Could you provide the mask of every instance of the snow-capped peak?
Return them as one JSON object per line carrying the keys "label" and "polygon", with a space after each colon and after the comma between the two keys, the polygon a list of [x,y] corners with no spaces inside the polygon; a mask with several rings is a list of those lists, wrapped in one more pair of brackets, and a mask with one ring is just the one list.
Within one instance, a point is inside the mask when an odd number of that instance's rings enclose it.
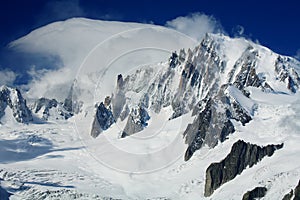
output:
{"label": "snow-capped peak", "polygon": [[22,96],[19,90],[15,88],[11,88],[6,86],[1,86],[0,89],[0,119],[4,117],[6,114],[7,108],[11,110],[13,116],[17,122],[26,123],[27,123],[33,120],[31,112],[28,108],[26,104],[26,101]]}

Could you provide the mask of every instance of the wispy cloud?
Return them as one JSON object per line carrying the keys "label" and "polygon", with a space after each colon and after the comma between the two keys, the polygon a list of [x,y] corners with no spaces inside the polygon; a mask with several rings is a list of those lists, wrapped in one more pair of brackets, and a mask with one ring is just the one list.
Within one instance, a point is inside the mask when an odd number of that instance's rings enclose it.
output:
{"label": "wispy cloud", "polygon": [[44,7],[41,11],[37,16],[37,24],[38,26],[46,24],[50,22],[55,21],[63,20],[74,17],[78,17],[85,16],[85,12],[83,8],[80,5],[80,4],[79,0],[54,0],[46,3]]}
{"label": "wispy cloud", "polygon": [[223,32],[222,26],[220,24],[213,16],[205,15],[207,14],[197,13],[193,13],[189,15],[184,17],[178,17],[170,21],[166,21],[166,26],[172,28],[189,36],[199,41],[201,41],[207,32],[208,33],[218,33]]}
{"label": "wispy cloud", "polygon": [[13,85],[13,84],[16,79],[17,75],[12,71],[8,69],[3,69],[5,70],[0,71],[0,85],[9,85],[9,86]]}
{"label": "wispy cloud", "polygon": [[81,8],[79,4],[79,0],[57,0],[55,1],[51,1],[48,3],[46,5],[45,9],[47,9],[49,14],[56,17],[57,18],[68,18],[70,17],[83,15],[84,13],[83,9]]}
{"label": "wispy cloud", "polygon": [[244,27],[240,25],[235,26],[232,30],[232,33],[234,37],[236,37],[243,36],[245,31]]}
{"label": "wispy cloud", "polygon": [[[32,66],[32,67],[27,73],[31,76],[32,80],[24,87],[28,89],[27,94],[27,96],[33,98],[38,98],[42,97],[51,98],[56,98],[59,100],[63,100],[69,92],[70,86],[74,78],[70,72],[70,68],[63,68],[55,70],[51,69],[38,69],[34,66]],[[53,81],[53,77],[55,77],[55,82]]]}
{"label": "wispy cloud", "polygon": [[300,60],[300,49],[298,49],[295,56],[294,57],[299,60]]}

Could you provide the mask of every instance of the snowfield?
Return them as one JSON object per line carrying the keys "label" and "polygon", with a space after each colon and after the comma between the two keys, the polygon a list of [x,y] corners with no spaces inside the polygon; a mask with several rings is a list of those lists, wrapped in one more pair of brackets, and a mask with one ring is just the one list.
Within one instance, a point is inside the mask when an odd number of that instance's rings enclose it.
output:
{"label": "snowfield", "polygon": [[[34,121],[27,124],[17,123],[10,108],[6,108],[0,122],[0,186],[9,193],[12,200],[37,199],[172,199],[211,199],[215,200],[232,199],[241,199],[246,192],[258,186],[265,186],[268,190],[265,197],[261,198],[267,200],[280,199],[298,184],[300,177],[300,95],[298,89],[295,94],[286,88],[287,83],[276,80],[274,66],[277,54],[266,48],[240,38],[232,39],[226,36],[215,35],[216,40],[222,40],[224,44],[217,49],[228,56],[224,59],[228,61],[222,73],[227,75],[249,43],[259,50],[261,56],[257,66],[257,73],[268,81],[274,91],[267,91],[254,87],[245,88],[249,93],[249,99],[235,86],[229,86],[225,92],[244,108],[253,119],[244,126],[236,120],[231,120],[236,130],[223,142],[211,149],[206,145],[194,153],[190,160],[184,162],[184,155],[187,148],[183,135],[189,123],[193,122],[196,116],[192,115],[193,110],[169,121],[173,111],[171,106],[163,107],[159,113],[149,112],[150,118],[147,128],[131,136],[121,138],[122,131],[126,125],[126,120],[118,120],[95,139],[90,135],[96,106],[115,90],[117,74],[131,75],[138,69],[151,68],[156,76],[164,73],[171,51],[197,46],[195,41],[166,28],[142,24],[100,21],[84,19],[73,19],[62,22],[57,22],[41,28],[12,43],[11,46],[25,52],[35,53],[39,51],[46,54],[59,55],[64,64],[60,69],[50,71],[29,84],[30,90],[23,96],[30,100],[42,97],[56,98],[60,100],[67,94],[75,77],[78,100],[84,102],[81,112],[66,120],[58,116],[50,117],[47,121],[38,119],[44,113],[33,113]],[[214,191],[210,197],[204,197],[205,179],[206,170],[211,163],[219,162],[228,155],[233,144],[239,140],[262,146],[284,143],[283,148],[276,151],[273,156],[264,158],[254,166],[245,170],[233,179]],[[139,74],[137,85],[143,88],[153,81],[149,74]],[[137,92],[125,93],[133,105],[141,98],[141,94]],[[176,69],[175,80],[170,88],[174,91],[180,83],[180,69]],[[220,82],[225,83],[229,77],[222,76]],[[293,66],[298,73],[300,68],[296,62]],[[57,82],[50,77],[57,75]],[[78,35],[84,36],[78,42]],[[51,113],[57,116],[57,111]]]}
{"label": "snowfield", "polygon": [[[297,185],[300,173],[300,162],[299,158],[300,148],[298,144],[300,140],[299,128],[300,124],[298,120],[300,111],[299,95],[276,95],[276,100],[273,93],[261,94],[253,88],[251,94],[258,105],[254,115],[254,120],[244,127],[237,125],[238,129],[235,134],[230,135],[229,139],[212,149],[206,147],[196,152],[189,162],[183,162],[184,145],[181,136],[182,132],[176,125],[176,121],[165,124],[159,133],[146,140],[142,140],[151,134],[147,129],[131,138],[118,139],[117,127],[113,127],[98,138],[84,137],[76,131],[73,118],[66,122],[49,122],[42,124],[19,125],[10,126],[2,125],[0,134],[1,140],[0,153],[0,173],[1,187],[14,194],[10,199],[37,199],[50,192],[54,198],[76,199],[98,199],[105,197],[127,199],[154,199],[160,197],[174,199],[203,199],[206,168],[213,162],[217,162],[223,159],[229,152],[233,143],[240,139],[259,145],[275,144],[284,143],[284,148],[275,152],[272,157],[266,158],[252,168],[248,169],[231,181],[225,184],[212,195],[210,199],[223,199],[227,197],[231,199],[240,199],[244,193],[256,186],[265,186],[269,189],[264,199],[277,199],[287,193]],[[155,126],[161,122],[159,117],[153,118],[150,124]],[[186,120],[182,124],[192,121],[188,114],[177,120]],[[161,150],[170,144],[177,148]],[[270,103],[269,98],[274,99],[274,104]],[[46,200],[52,197],[45,197]],[[283,103],[278,105],[278,101]]]}

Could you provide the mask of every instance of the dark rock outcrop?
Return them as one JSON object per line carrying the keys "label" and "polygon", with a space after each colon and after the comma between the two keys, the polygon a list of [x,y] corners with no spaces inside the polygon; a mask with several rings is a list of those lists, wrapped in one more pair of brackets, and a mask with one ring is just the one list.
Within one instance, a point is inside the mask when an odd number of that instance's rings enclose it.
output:
{"label": "dark rock outcrop", "polygon": [[115,119],[111,110],[110,102],[111,101],[107,99],[108,97],[106,99],[105,103],[101,102],[99,106],[97,108],[96,115],[94,119],[91,132],[91,136],[93,137],[97,137],[102,131],[107,130],[114,122],[115,124]]}
{"label": "dark rock outcrop", "polygon": [[[126,127],[122,132],[122,137],[128,136],[143,130],[147,121],[147,117],[143,119],[136,116],[139,111],[139,107],[146,111],[143,113],[158,113],[165,107],[171,106],[172,112],[169,120],[179,117],[193,110],[194,121],[188,125],[183,135],[186,143],[188,147],[186,151],[184,159],[189,160],[194,153],[204,145],[208,145],[211,148],[224,141],[231,134],[235,132],[234,121],[245,125],[253,118],[256,107],[255,103],[251,99],[249,87],[256,87],[260,89],[264,92],[275,92],[272,87],[276,88],[270,81],[277,78],[278,82],[283,81],[287,83],[287,87],[292,91],[297,91],[300,80],[296,70],[300,63],[283,56],[279,58],[275,65],[261,67],[260,65],[265,53],[255,45],[248,43],[248,47],[244,49],[240,57],[233,63],[229,62],[225,51],[223,42],[225,38],[209,34],[206,35],[200,44],[193,49],[186,50],[182,49],[179,53],[173,52],[170,57],[167,63],[162,63],[158,65],[143,67],[137,70],[133,73],[125,77],[118,75],[116,89],[112,96],[112,112],[115,120],[128,120]],[[275,70],[275,77],[269,76],[271,70]],[[269,67],[271,67],[268,71],[263,71]]]}
{"label": "dark rock outcrop", "polygon": [[0,89],[0,119],[4,116],[6,107],[8,106],[12,111],[13,115],[17,122],[23,123],[27,123],[33,121],[32,113],[31,112],[27,106],[26,101],[22,96],[20,91],[19,90],[14,88],[10,88],[6,86],[1,86]]}
{"label": "dark rock outcrop", "polygon": [[169,59],[169,65],[171,68],[175,68],[178,64],[178,56],[176,52],[173,52],[170,58]]}
{"label": "dark rock outcrop", "polygon": [[64,109],[70,113],[74,114],[78,114],[81,110],[81,108],[83,104],[83,102],[77,100],[79,95],[80,95],[80,91],[77,87],[76,89],[77,80],[75,79],[71,86],[70,90],[69,91],[68,95],[64,101],[63,104]]}
{"label": "dark rock outcrop", "polygon": [[189,124],[184,134],[186,139],[186,143],[189,145],[184,157],[185,161],[189,160],[195,151],[201,148],[203,144],[207,144],[208,146],[213,147],[217,145],[218,141],[223,142],[229,134],[235,131],[234,127],[230,119],[227,115],[231,115],[229,110],[225,108],[224,112],[220,112],[217,108],[217,104],[215,100],[209,99],[206,103],[203,110],[199,113],[195,121],[191,124]]}
{"label": "dark rock outcrop", "polygon": [[282,200],[291,200],[293,196],[293,190],[292,190],[284,196]]}
{"label": "dark rock outcrop", "polygon": [[121,136],[123,138],[127,136],[131,135],[138,132],[142,130],[148,125],[147,122],[150,118],[146,110],[143,106],[140,105],[138,108],[133,108],[129,116],[127,123],[123,132]]}
{"label": "dark rock outcrop", "polygon": [[259,77],[258,73],[256,72],[257,60],[256,58],[260,55],[259,54],[257,50],[256,50],[251,46],[249,46],[238,60],[230,73],[231,75],[229,82],[233,79],[232,74],[233,76],[234,72],[237,68],[241,68],[237,75],[236,76],[234,81],[233,84],[247,96],[249,95],[248,91],[247,91],[243,88],[250,86],[260,88],[264,91],[273,91],[273,90],[266,81],[263,77]]}
{"label": "dark rock outcrop", "polygon": [[283,199],[284,200],[291,200],[293,196],[294,194],[294,196],[293,200],[300,200],[300,179],[298,183],[298,184],[295,188],[295,189],[290,191],[290,193],[286,194]]}
{"label": "dark rock outcrop", "polygon": [[235,120],[241,122],[242,126],[249,122],[252,118],[248,112],[233,98],[229,95],[225,94],[225,90],[229,87],[235,87],[230,85],[223,85],[217,95],[216,94],[213,98],[208,96],[201,101],[198,105],[194,107],[193,114],[197,116],[193,123],[189,124],[183,135],[185,136],[186,141],[185,141],[188,146],[184,157],[185,161],[189,160],[195,151],[201,148],[205,144],[212,148],[216,146],[218,142],[222,142],[226,139],[228,135],[234,132],[235,130],[234,126],[231,120]]}
{"label": "dark rock outcrop", "polygon": [[267,189],[268,188],[262,187],[257,187],[253,189],[254,190],[249,191],[243,195],[243,196],[242,200],[254,200],[258,198],[264,197],[266,195]]}
{"label": "dark rock outcrop", "polygon": [[124,91],[124,83],[123,76],[120,74],[119,73],[117,80],[117,85],[116,90],[114,95],[113,93],[112,100],[112,107],[113,115],[116,119],[120,117],[121,113],[122,114],[122,118],[125,119],[129,113],[124,112],[122,113],[123,108],[126,102],[126,98],[123,89]]}
{"label": "dark rock outcrop", "polygon": [[291,62],[290,58],[281,56],[278,56],[278,57],[275,64],[275,71],[277,74],[277,79],[283,82],[286,82],[287,86],[287,87],[291,92],[295,93],[300,86],[300,78],[298,74],[294,68],[292,67],[291,66]]}
{"label": "dark rock outcrop", "polygon": [[274,145],[268,145],[264,147],[259,146],[254,144],[247,143],[241,140],[234,143],[231,149],[231,152],[227,155],[225,159],[218,163],[213,163],[207,168],[206,173],[206,179],[204,195],[209,196],[218,188],[225,183],[235,178],[239,174],[241,174],[243,170],[247,168],[248,166],[251,167],[260,161],[263,157],[268,156],[272,156],[275,151],[282,148],[284,144]]}
{"label": "dark rock outcrop", "polygon": [[298,184],[295,189],[294,192],[294,200],[300,200],[300,179],[298,183]]}
{"label": "dark rock outcrop", "polygon": [[42,110],[42,114],[43,114],[42,118],[47,121],[51,114],[50,112],[51,108],[52,110],[55,109],[56,114],[53,114],[57,116],[51,116],[54,117],[57,119],[60,118],[67,119],[73,116],[73,113],[67,110],[67,108],[65,108],[63,103],[61,103],[54,99],[41,98],[37,100],[33,106],[33,112],[36,113],[37,113]]}
{"label": "dark rock outcrop", "polygon": [[54,99],[50,99],[52,100],[45,98],[41,98],[37,100],[35,104],[37,104],[34,107],[34,112],[36,113],[44,106],[47,108],[44,110],[48,110],[54,107],[57,107],[58,102]]}

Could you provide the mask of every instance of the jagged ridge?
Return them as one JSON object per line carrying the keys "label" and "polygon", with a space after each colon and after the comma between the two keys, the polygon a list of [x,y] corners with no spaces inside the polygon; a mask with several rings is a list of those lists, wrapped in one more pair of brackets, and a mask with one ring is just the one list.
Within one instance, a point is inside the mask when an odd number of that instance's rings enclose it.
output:
{"label": "jagged ridge", "polygon": [[26,101],[22,96],[19,90],[15,88],[10,88],[6,86],[1,86],[0,91],[0,120],[5,114],[5,109],[9,106],[13,113],[13,117],[15,118],[17,122],[23,123],[27,123],[32,121],[33,119],[32,114],[28,107],[27,106]]}
{"label": "jagged ridge", "polygon": [[245,169],[249,166],[250,168],[261,160],[266,156],[272,156],[275,151],[282,148],[284,144],[274,145],[268,145],[264,147],[261,147],[254,144],[247,143],[241,140],[234,143],[229,154],[223,160],[218,163],[213,163],[207,168],[206,173],[206,178],[204,195],[209,196],[218,188],[225,183],[233,179]]}
{"label": "jagged ridge", "polygon": [[[184,133],[185,140],[188,145],[185,155],[185,160],[190,159],[194,152],[199,149],[205,144],[212,147],[225,140],[229,134],[233,133],[235,130],[231,120],[235,120],[244,125],[252,119],[256,106],[253,104],[250,108],[244,105],[240,102],[240,98],[247,102],[251,102],[251,97],[247,87],[256,87],[265,92],[277,92],[276,84],[271,84],[274,80],[286,85],[287,91],[294,92],[299,88],[299,76],[294,66],[300,66],[298,62],[287,57],[277,55],[271,52],[268,59],[273,60],[267,67],[261,60],[266,53],[261,47],[248,41],[244,41],[247,45],[240,57],[230,67],[226,52],[221,50],[226,43],[223,41],[230,40],[224,36],[219,36],[208,34],[198,46],[192,50],[180,50],[178,54],[173,52],[168,62],[154,66],[148,66],[140,69],[125,78],[121,75],[118,76],[116,89],[114,93],[111,97],[112,101],[112,110],[114,121],[127,119],[127,124],[124,130],[127,134],[122,134],[123,137],[131,135],[142,130],[148,126],[146,122],[148,118],[137,120],[133,120],[132,116],[136,116],[137,111],[141,110],[148,115],[152,112],[158,113],[165,107],[171,106],[173,111],[170,120],[179,117],[188,112],[192,111],[196,119],[189,125]],[[140,121],[145,121],[142,126]],[[93,126],[92,130],[98,129]],[[238,98],[233,94],[238,94]]]}

